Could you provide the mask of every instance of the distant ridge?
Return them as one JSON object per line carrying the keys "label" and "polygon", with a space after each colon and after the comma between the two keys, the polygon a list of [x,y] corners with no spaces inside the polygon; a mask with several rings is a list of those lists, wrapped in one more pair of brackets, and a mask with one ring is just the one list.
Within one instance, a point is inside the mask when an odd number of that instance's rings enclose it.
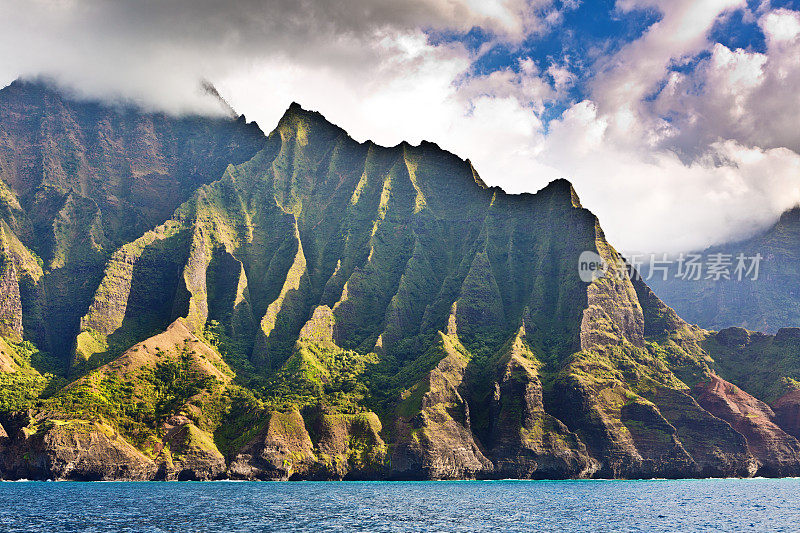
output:
{"label": "distant ridge", "polygon": [[778,221],[769,229],[744,241],[712,247],[702,252],[705,258],[717,253],[736,258],[740,253],[749,258],[760,254],[763,258],[759,263],[758,279],[739,280],[714,282],[703,279],[695,281],[679,279],[674,271],[669,273],[666,280],[655,276],[650,282],[656,292],[685,318],[706,328],[716,330],[732,327],[741,327],[774,334],[782,327],[800,327],[800,205],[783,213]]}

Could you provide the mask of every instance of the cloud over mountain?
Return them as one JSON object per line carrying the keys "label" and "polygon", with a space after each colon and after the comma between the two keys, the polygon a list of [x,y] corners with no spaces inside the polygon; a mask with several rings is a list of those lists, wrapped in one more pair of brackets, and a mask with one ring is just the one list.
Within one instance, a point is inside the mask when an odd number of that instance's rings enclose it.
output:
{"label": "cloud over mountain", "polygon": [[[361,140],[369,138],[386,145],[428,139],[472,161],[485,180],[513,192],[534,191],[556,177],[570,178],[586,203],[601,216],[610,238],[622,248],[671,251],[701,247],[747,234],[774,221],[782,211],[800,202],[800,140],[795,126],[800,74],[800,14],[787,8],[753,7],[740,0],[671,1],[619,0],[612,10],[576,1],[466,0],[345,1],[341,2],[271,0],[135,2],[49,1],[20,2],[0,0],[0,84],[19,76],[47,75],[86,96],[134,100],[152,108],[178,112],[221,112],[219,105],[199,88],[199,79],[210,79],[235,108],[270,129],[293,99],[320,111]],[[575,26],[575,16],[585,12],[600,19],[645,21],[617,46],[592,28]],[[737,16],[742,30],[763,39],[763,47],[716,42],[713,29]],[[558,37],[569,43],[585,33],[588,44],[555,53],[542,51]]]}

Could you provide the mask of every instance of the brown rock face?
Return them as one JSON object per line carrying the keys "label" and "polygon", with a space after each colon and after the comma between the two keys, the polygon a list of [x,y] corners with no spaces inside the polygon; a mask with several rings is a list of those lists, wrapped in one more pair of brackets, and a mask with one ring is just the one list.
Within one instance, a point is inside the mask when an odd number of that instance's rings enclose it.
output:
{"label": "brown rock face", "polygon": [[775,422],[776,416],[770,407],[728,382],[714,375],[710,381],[698,384],[693,391],[696,400],[705,410],[729,423],[731,427],[746,438],[748,449],[758,462],[757,474],[767,476],[783,476],[796,475],[800,470],[800,441],[783,431]]}
{"label": "brown rock face", "polygon": [[701,407],[688,392],[665,388],[659,388],[651,398],[667,421],[674,427],[682,445],[695,462],[687,471],[700,477],[745,477],[754,475],[757,469],[757,463],[748,450],[746,439],[738,433],[725,421],[712,415]]}
{"label": "brown rock face", "polygon": [[590,454],[600,463],[596,476],[609,478],[690,477],[698,474],[695,462],[678,437],[677,430],[654,405],[643,398],[637,398],[620,384],[600,386],[585,382],[572,376],[556,384],[554,393],[553,407],[558,416],[580,435]]}
{"label": "brown rock face", "polygon": [[11,373],[18,371],[19,367],[14,358],[15,352],[7,342],[0,336],[0,372]]}
{"label": "brown rock face", "polygon": [[795,390],[785,394],[778,399],[772,407],[775,414],[777,424],[785,431],[796,438],[800,438],[800,390]]}
{"label": "brown rock face", "polygon": [[13,437],[5,441],[1,451],[3,478],[45,479],[90,481],[97,480],[147,480],[155,478],[156,465],[132,446],[111,428],[102,424],[77,421],[60,422],[47,421],[45,426],[32,431],[29,427],[19,429]]}
{"label": "brown rock face", "polygon": [[605,241],[604,233],[597,222],[595,228],[596,240],[595,244],[599,254],[606,263],[608,271],[604,277],[590,284],[587,289],[587,306],[583,313],[581,324],[580,339],[581,349],[586,350],[609,344],[622,344],[624,340],[638,347],[644,346],[644,331],[645,323],[642,309],[632,282],[622,266],[621,256]]}
{"label": "brown rock face", "polygon": [[[668,477],[685,477],[687,472],[695,472],[695,462],[686,450],[678,437],[676,428],[665,419],[662,414],[653,404],[635,401],[622,406],[620,412],[622,421],[629,433],[633,444],[642,459],[641,472],[647,476]],[[634,477],[631,472],[629,476]]]}

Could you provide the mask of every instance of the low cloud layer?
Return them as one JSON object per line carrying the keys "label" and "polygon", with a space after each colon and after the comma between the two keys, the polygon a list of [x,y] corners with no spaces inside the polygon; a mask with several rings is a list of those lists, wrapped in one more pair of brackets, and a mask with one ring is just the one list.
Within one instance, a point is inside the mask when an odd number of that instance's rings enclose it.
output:
{"label": "low cloud layer", "polygon": [[[800,134],[797,125],[800,93],[800,13],[766,6],[747,15],[755,19],[767,42],[765,51],[732,49],[708,39],[714,23],[747,5],[738,0],[618,1],[615,11],[621,18],[641,10],[659,11],[657,21],[618,51],[597,61],[580,101],[569,101],[569,88],[577,81],[567,58],[553,58],[547,69],[527,58],[524,42],[561,31],[564,14],[579,7],[577,2],[502,0],[347,0],[333,5],[322,0],[294,0],[213,2],[209,0],[125,1],[35,0],[31,2],[0,1],[0,84],[21,76],[47,75],[85,96],[134,100],[149,107],[174,112],[222,112],[217,103],[200,89],[199,80],[210,79],[234,107],[269,130],[292,100],[317,110],[361,140],[370,139],[385,145],[429,139],[473,162],[485,180],[514,192],[535,191],[559,176],[572,180],[585,205],[599,215],[611,241],[624,250],[675,251],[698,248],[746,235],[773,222],[782,211],[800,203]],[[499,42],[518,55],[514,62],[477,73],[475,65],[485,51]],[[460,34],[478,26],[487,37],[483,47],[467,49],[456,39],[430,39],[430,35]],[[555,105],[564,111],[546,123],[545,110]],[[690,69],[673,68],[689,62]]]}
{"label": "low cloud layer", "polygon": [[425,29],[458,32],[479,26],[510,42],[546,27],[546,18],[552,10],[548,1],[501,0],[491,1],[463,0],[344,0],[336,2],[321,0],[112,0],[0,0],[0,76],[6,79],[44,73],[88,96],[123,97],[175,112],[208,110],[209,102],[197,88],[199,78],[217,80],[241,72],[265,59],[279,59],[302,67],[334,69],[344,76],[379,67],[395,54],[388,41]]}

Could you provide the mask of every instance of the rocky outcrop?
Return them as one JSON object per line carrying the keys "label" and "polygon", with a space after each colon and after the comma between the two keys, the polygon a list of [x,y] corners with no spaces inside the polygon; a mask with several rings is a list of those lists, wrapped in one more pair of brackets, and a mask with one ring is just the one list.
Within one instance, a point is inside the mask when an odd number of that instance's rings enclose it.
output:
{"label": "rocky outcrop", "polygon": [[792,390],[776,400],[772,406],[773,411],[775,414],[775,422],[785,431],[796,438],[800,439],[800,390]]}
{"label": "rocky outcrop", "polygon": [[800,441],[783,431],[775,422],[776,416],[770,407],[728,382],[715,375],[708,381],[697,385],[693,391],[694,396],[702,407],[714,415],[730,424],[732,428],[745,437],[748,449],[758,463],[757,474],[767,476],[792,476],[800,474]]}
{"label": "rocky outcrop", "polygon": [[158,478],[169,480],[211,480],[223,477],[226,471],[226,464],[225,459],[215,445],[212,436],[198,428],[190,419],[182,415],[173,415],[162,426],[164,447],[156,461],[159,465]]}
{"label": "rocky outcrop", "polygon": [[601,228],[596,224],[596,233],[595,246],[606,266],[607,270],[604,276],[593,281],[587,288],[587,305],[582,315],[580,338],[581,350],[588,350],[609,344],[621,345],[626,342],[641,348],[644,344],[644,321],[643,312],[629,275],[619,254],[606,242]]}
{"label": "rocky outcrop", "polygon": [[0,373],[13,373],[18,371],[19,366],[15,359],[16,354],[12,347],[0,336]]}
{"label": "rocky outcrop", "polygon": [[228,473],[233,479],[288,480],[297,472],[304,472],[314,459],[313,446],[302,416],[299,411],[293,410],[288,412],[273,412],[268,415],[264,430],[241,450],[231,462]]}
{"label": "rocky outcrop", "polygon": [[306,477],[324,479],[373,479],[380,478],[386,474],[385,464],[387,448],[381,436],[382,426],[378,416],[371,412],[355,414],[328,413],[315,408],[309,408],[305,416],[315,444],[314,448],[317,459],[316,463],[310,467]]}
{"label": "rocky outcrop", "polygon": [[19,279],[17,271],[6,237],[4,228],[0,225],[0,335],[10,338],[21,339],[23,334],[22,309],[22,302],[19,289]]}
{"label": "rocky outcrop", "polygon": [[146,480],[155,478],[157,468],[154,462],[146,457],[110,427],[101,423],[76,420],[61,421],[53,419],[43,420],[32,419],[22,427],[13,427],[15,432],[1,444],[0,455],[2,459],[2,476],[6,479],[45,479],[86,481],[105,480]]}
{"label": "rocky outcrop", "polygon": [[396,440],[392,448],[390,462],[390,477],[409,479],[455,479],[472,478],[491,470],[491,463],[482,453],[471,432],[469,406],[459,390],[468,363],[458,340],[440,333],[436,348],[443,356],[436,367],[421,381],[404,394],[406,398],[400,405],[395,424]]}
{"label": "rocky outcrop", "polygon": [[722,330],[717,333],[714,338],[720,345],[729,348],[743,348],[749,345],[754,339],[754,337],[763,337],[763,334],[755,333],[749,331],[743,328],[737,327],[731,327]]}
{"label": "rocky outcrop", "polygon": [[188,232],[182,231],[174,224],[165,224],[148,233],[136,242],[124,246],[112,255],[106,267],[105,276],[97,289],[87,313],[81,320],[81,329],[72,362],[73,366],[89,361],[95,354],[108,348],[108,338],[114,335],[122,338],[122,342],[129,344],[141,341],[162,330],[177,318],[175,310],[182,270],[189,251]]}
{"label": "rocky outcrop", "polygon": [[285,412],[273,412],[268,415],[265,428],[234,457],[227,473],[232,479],[267,480],[307,479],[333,480],[350,479],[379,479],[385,475],[386,446],[381,437],[381,424],[375,413],[368,413],[351,415],[326,413],[315,408],[310,408],[303,414],[296,410]]}
{"label": "rocky outcrop", "polygon": [[755,459],[749,451],[746,438],[732,428],[728,422],[715,416],[701,407],[687,391],[662,388],[657,389],[650,398],[664,417],[675,430],[676,435],[683,447],[695,463],[687,468],[685,476],[691,475],[701,477],[746,477],[755,475],[758,465]]}
{"label": "rocky outcrop", "polygon": [[498,367],[492,399],[488,456],[493,461],[492,477],[503,478],[538,478],[542,479],[590,477],[600,465],[588,454],[585,444],[560,421],[545,411],[541,384],[536,367],[542,364],[535,360],[524,340],[524,332],[521,328]]}
{"label": "rocky outcrop", "polygon": [[580,435],[591,455],[599,462],[598,475],[602,477],[638,477],[637,473],[646,472],[642,456],[637,449],[630,433],[623,421],[620,409],[628,400],[625,387],[620,384],[615,384],[610,386],[588,383],[575,374],[566,374],[555,384],[551,404],[555,416],[569,424],[570,428]]}

